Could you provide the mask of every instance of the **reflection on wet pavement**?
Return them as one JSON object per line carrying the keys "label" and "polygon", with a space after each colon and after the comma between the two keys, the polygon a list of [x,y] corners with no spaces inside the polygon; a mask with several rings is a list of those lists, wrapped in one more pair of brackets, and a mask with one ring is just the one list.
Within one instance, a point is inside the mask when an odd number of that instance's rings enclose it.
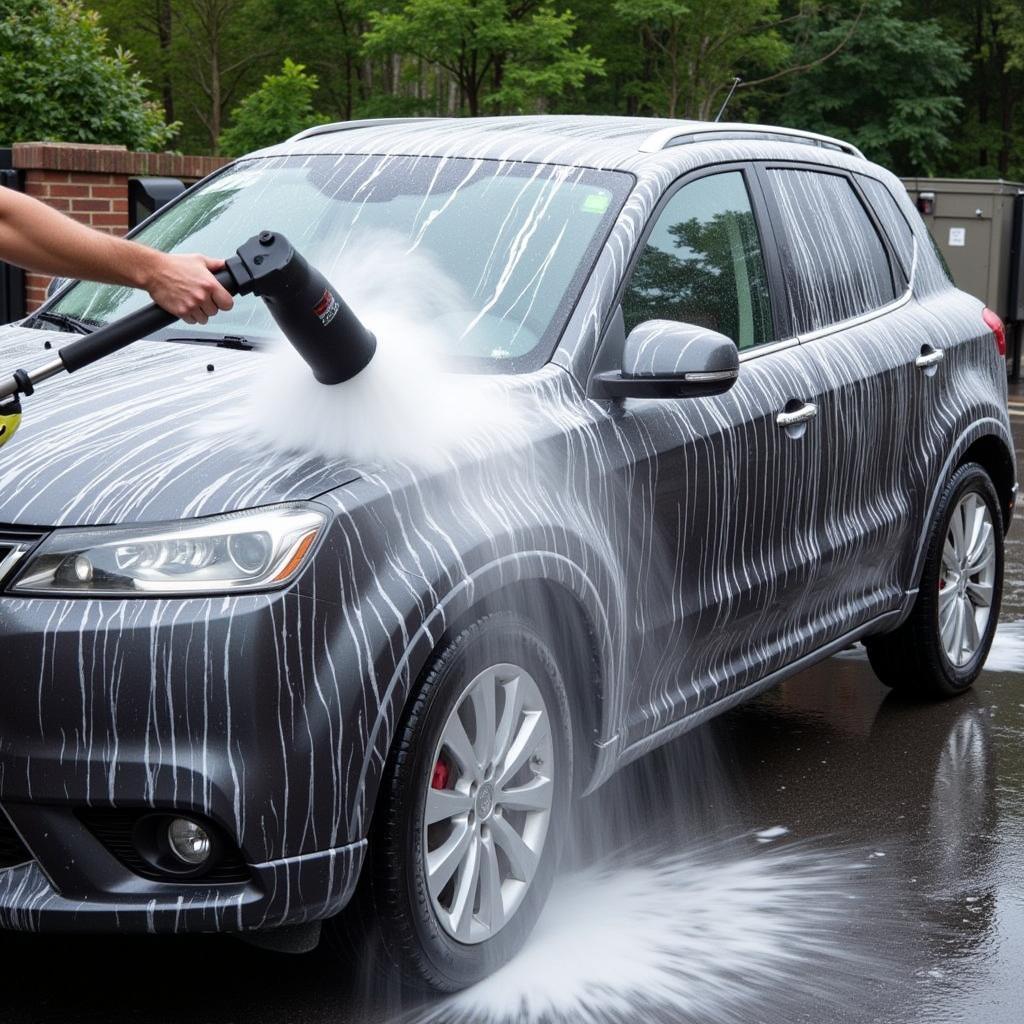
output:
{"label": "reflection on wet pavement", "polygon": [[[629,767],[579,808],[567,869],[534,941],[502,977],[453,1003],[425,1004],[393,984],[371,945],[357,963],[352,953],[330,948],[302,958],[257,951],[225,937],[87,940],[8,935],[0,937],[4,968],[0,1024],[99,1022],[349,1022],[429,1020],[478,1024],[511,1021],[828,1021],[837,1024],[935,1024],[966,1020],[989,1024],[1020,1021],[1024,986],[1024,525],[1019,516],[1009,539],[1002,624],[989,666],[972,693],[954,701],[925,705],[904,702],[876,682],[859,648],[845,652]],[[1024,466],[1024,416],[1014,420],[1020,465]]]}

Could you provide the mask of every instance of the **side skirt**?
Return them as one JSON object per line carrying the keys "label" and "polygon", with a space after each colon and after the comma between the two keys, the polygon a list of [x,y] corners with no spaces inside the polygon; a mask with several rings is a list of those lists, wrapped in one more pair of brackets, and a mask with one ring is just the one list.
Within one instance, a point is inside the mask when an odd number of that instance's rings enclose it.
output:
{"label": "side skirt", "polygon": [[[716,716],[757,696],[792,676],[829,657],[865,636],[894,628],[903,616],[903,607],[872,619],[815,651],[755,682],[704,707],[625,748],[619,755],[615,764],[616,770],[643,756],[659,746],[672,740]],[[586,789],[588,794],[598,787],[599,782],[594,782]]]}

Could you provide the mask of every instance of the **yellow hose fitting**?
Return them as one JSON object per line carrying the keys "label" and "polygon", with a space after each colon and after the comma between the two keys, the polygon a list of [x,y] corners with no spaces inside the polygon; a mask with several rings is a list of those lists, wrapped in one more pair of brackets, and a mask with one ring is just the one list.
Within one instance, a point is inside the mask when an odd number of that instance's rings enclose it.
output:
{"label": "yellow hose fitting", "polygon": [[0,447],[7,443],[13,436],[19,428],[22,417],[22,409],[19,401],[16,397],[13,401],[0,405]]}

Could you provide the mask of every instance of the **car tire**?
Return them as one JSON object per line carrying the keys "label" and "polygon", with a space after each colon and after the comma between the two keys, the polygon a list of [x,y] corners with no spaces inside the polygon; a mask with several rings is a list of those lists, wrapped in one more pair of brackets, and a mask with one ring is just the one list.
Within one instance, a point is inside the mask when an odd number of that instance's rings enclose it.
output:
{"label": "car tire", "polygon": [[[893,632],[864,640],[872,668],[883,683],[907,695],[938,700],[958,695],[969,689],[981,672],[993,640],[1000,610],[1004,563],[1004,533],[999,500],[989,474],[977,463],[967,463],[956,470],[941,494],[927,542],[926,557],[917,597],[908,619]],[[973,537],[966,535],[976,527],[986,536]]]}
{"label": "car tire", "polygon": [[[426,667],[408,705],[387,762],[368,850],[369,909],[385,948],[407,983],[449,993],[475,983],[509,960],[525,944],[551,889],[569,812],[573,773],[571,718],[563,679],[549,644],[537,627],[518,615],[500,611],[481,618],[440,644]],[[466,851],[449,881],[444,878],[463,836],[470,834]],[[489,685],[494,695],[491,712],[487,711]],[[533,810],[518,809],[518,804],[538,805]],[[527,753],[521,768],[514,766]]]}

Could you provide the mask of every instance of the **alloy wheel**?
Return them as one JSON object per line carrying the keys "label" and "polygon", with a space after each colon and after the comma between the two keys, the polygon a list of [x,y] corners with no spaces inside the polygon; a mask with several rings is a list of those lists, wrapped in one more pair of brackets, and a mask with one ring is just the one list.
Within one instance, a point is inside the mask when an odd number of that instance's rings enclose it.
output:
{"label": "alloy wheel", "polygon": [[432,906],[443,929],[457,941],[472,945],[490,939],[512,918],[526,894],[540,863],[550,822],[555,789],[553,745],[549,713],[537,682],[521,667],[506,663],[487,668],[471,680],[447,719],[433,759],[423,815],[425,875]]}
{"label": "alloy wheel", "polygon": [[953,511],[942,553],[942,568],[939,581],[938,620],[942,646],[946,656],[954,667],[963,667],[974,657],[981,645],[989,622],[996,575],[996,535],[991,511],[981,495],[974,491],[968,491],[959,500]]}

